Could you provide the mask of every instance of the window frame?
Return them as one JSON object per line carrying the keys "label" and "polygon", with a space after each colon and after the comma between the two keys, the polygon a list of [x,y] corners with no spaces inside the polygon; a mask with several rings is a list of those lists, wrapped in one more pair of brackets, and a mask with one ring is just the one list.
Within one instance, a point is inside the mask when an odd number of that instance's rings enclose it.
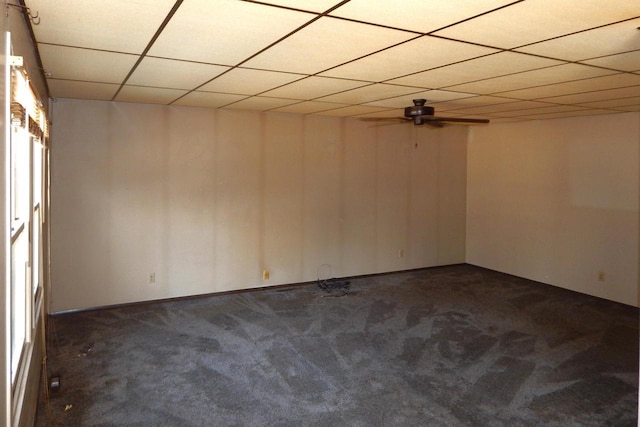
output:
{"label": "window frame", "polygon": [[49,250],[45,246],[45,224],[48,214],[48,166],[49,156],[47,143],[48,139],[48,124],[43,107],[31,85],[26,71],[21,67],[10,66],[5,70],[10,81],[10,126],[8,134],[9,162],[8,191],[10,240],[9,251],[10,285],[8,291],[10,313],[9,318],[9,378],[13,400],[13,412],[17,410],[17,404],[23,399],[26,388],[26,382],[34,351],[34,343],[39,327],[44,327],[44,296],[46,268],[45,257]]}

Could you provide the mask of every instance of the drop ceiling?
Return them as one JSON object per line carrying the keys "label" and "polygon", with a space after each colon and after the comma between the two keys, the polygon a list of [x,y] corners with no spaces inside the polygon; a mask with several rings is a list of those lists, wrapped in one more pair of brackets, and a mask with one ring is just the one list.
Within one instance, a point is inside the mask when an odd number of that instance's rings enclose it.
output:
{"label": "drop ceiling", "polygon": [[640,2],[636,0],[406,0],[402,2],[379,0],[113,0],[24,0],[25,5],[41,19],[32,29],[51,97],[329,115],[371,117],[397,117],[413,98],[426,98],[441,116],[489,118],[493,121],[512,121],[640,111]]}

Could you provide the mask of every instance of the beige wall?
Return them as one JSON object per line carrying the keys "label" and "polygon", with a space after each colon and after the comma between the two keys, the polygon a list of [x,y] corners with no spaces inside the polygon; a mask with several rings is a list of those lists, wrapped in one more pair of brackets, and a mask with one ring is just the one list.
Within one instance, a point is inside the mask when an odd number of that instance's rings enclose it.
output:
{"label": "beige wall", "polygon": [[[332,117],[217,110],[59,99],[53,105],[52,192],[52,307],[55,311],[315,280],[319,265],[330,264],[336,277],[341,277],[465,262],[466,160],[467,129],[461,126],[437,129],[402,126],[370,127],[368,123]],[[271,279],[262,281],[262,269],[270,269]],[[149,283],[149,274],[156,274],[156,283]]]}
{"label": "beige wall", "polygon": [[[638,305],[638,253],[640,129],[640,113],[610,115],[494,125],[472,129],[468,147],[467,230],[467,262],[473,264],[585,293],[632,305]],[[599,280],[600,272],[604,273],[604,280]]]}

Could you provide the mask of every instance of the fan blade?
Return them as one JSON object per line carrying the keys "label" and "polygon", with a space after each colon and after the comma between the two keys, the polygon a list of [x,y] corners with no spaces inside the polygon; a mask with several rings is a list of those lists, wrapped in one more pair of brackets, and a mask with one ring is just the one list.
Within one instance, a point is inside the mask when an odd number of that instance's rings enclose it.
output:
{"label": "fan blade", "polygon": [[407,118],[399,117],[390,117],[386,118],[380,117],[364,117],[358,119],[366,122],[371,122],[376,123],[372,126],[378,127],[409,123],[413,121]]}
{"label": "fan blade", "polygon": [[490,123],[490,119],[474,119],[470,118],[440,117],[430,116],[424,120],[427,122],[431,122],[452,123],[460,123],[481,124],[485,124]]}

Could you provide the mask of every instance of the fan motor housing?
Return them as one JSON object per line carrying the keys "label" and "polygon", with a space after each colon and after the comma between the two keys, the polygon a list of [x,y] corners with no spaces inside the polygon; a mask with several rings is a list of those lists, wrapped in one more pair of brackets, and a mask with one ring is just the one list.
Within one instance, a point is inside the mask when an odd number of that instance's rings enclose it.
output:
{"label": "fan motor housing", "polygon": [[404,111],[404,116],[408,118],[414,118],[418,116],[434,116],[434,108],[429,106],[419,105],[415,105],[410,107],[406,107]]}

